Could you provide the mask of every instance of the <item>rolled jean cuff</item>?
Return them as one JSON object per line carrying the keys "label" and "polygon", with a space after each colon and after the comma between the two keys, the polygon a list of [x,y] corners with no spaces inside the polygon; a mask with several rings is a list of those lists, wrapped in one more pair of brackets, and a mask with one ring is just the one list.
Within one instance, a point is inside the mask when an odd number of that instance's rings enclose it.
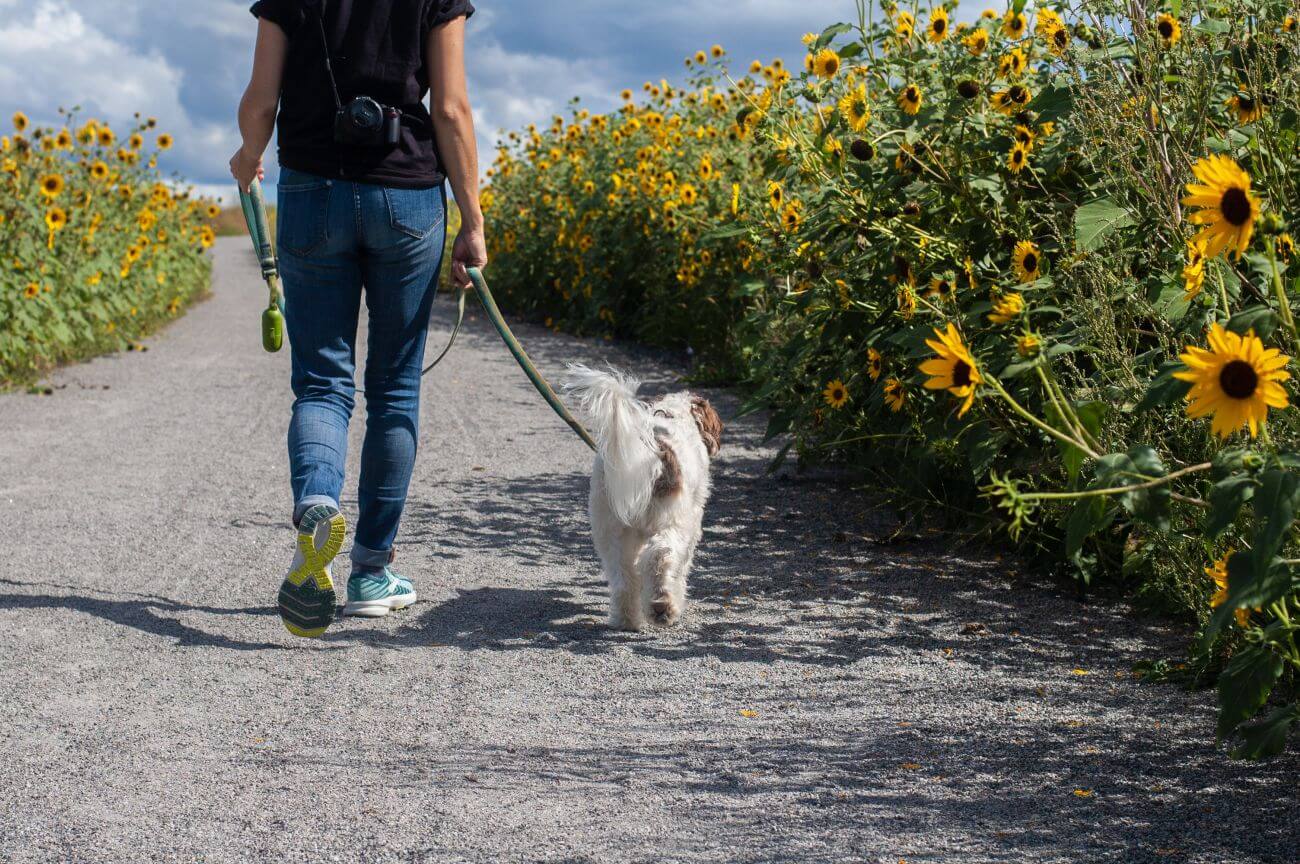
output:
{"label": "rolled jean cuff", "polygon": [[293,516],[293,524],[297,528],[306,512],[314,506],[321,505],[327,505],[337,510],[339,505],[334,499],[329,496],[323,495],[312,495],[304,498],[295,505]]}
{"label": "rolled jean cuff", "polygon": [[392,562],[395,555],[393,550],[378,551],[370,549],[354,542],[350,556],[354,565],[359,568],[373,570],[381,570]]}

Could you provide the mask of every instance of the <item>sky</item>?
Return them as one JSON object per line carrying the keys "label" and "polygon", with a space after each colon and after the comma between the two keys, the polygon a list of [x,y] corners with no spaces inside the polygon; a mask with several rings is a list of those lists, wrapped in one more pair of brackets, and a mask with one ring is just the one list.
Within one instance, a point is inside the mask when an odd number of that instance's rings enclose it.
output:
{"label": "sky", "polygon": [[[57,108],[79,106],[83,113],[126,127],[136,111],[159,119],[160,129],[174,134],[177,146],[162,157],[161,169],[196,185],[203,193],[231,197],[227,162],[240,143],[234,115],[250,70],[256,23],[248,11],[249,0],[0,0],[0,119],[22,110],[40,125],[58,121]],[[738,65],[781,57],[794,64],[803,56],[800,35],[855,16],[853,0],[481,0],[469,26],[467,41],[470,88],[485,164],[500,131],[548,120],[576,96],[595,112],[611,108],[624,86],[636,89],[646,80],[681,78],[684,57],[721,42]],[[275,180],[274,150],[268,152],[268,180]]]}

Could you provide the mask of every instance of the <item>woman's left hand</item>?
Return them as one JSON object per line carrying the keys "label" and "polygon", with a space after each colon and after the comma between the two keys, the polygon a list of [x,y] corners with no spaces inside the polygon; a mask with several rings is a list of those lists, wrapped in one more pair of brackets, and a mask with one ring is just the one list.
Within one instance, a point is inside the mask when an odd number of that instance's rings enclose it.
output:
{"label": "woman's left hand", "polygon": [[232,175],[236,180],[241,191],[250,192],[253,180],[263,180],[265,174],[262,157],[250,157],[241,146],[229,162]]}

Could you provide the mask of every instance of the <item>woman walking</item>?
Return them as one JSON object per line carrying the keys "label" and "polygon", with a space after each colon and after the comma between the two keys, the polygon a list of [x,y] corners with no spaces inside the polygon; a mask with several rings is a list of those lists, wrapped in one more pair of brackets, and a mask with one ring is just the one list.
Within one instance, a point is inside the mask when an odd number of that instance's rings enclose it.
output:
{"label": "woman walking", "polygon": [[243,144],[231,161],[231,171],[243,190],[263,174],[262,156],[277,125],[281,173],[278,188],[277,245],[286,299],[294,400],[288,439],[297,547],[277,603],[287,629],[298,636],[319,637],[334,620],[336,599],[330,564],[343,545],[346,525],[340,511],[349,423],[355,404],[355,350],[360,302],[364,296],[370,320],[364,380],[367,418],[358,489],[359,507],[344,614],[379,617],[416,602],[416,588],[393,570],[394,548],[417,450],[421,373],[429,318],[445,241],[445,180],[450,182],[463,223],[453,248],[452,281],[468,287],[467,267],[486,265],[483,219],[479,205],[477,153],[464,69],[464,23],[474,10],[467,0],[260,0],[251,7],[259,22],[252,76],[238,113]]}

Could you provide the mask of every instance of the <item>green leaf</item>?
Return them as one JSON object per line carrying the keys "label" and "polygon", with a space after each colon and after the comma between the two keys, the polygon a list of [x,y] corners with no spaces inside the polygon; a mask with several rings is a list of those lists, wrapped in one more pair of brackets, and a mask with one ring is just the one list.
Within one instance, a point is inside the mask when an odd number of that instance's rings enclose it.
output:
{"label": "green leaf", "polygon": [[1172,361],[1163,364],[1136,408],[1137,413],[1142,413],[1158,407],[1163,407],[1185,399],[1191,387],[1191,383],[1174,378],[1173,374],[1185,368],[1182,363]]}
{"label": "green leaf", "polygon": [[1265,472],[1261,477],[1260,488],[1254,499],[1254,506],[1256,526],[1251,549],[1256,557],[1256,571],[1258,575],[1261,561],[1270,560],[1280,549],[1295,520],[1297,507],[1300,507],[1300,476],[1286,470],[1274,469]]}
{"label": "green leaf", "polygon": [[1300,704],[1293,703],[1279,707],[1260,722],[1239,727],[1237,731],[1243,740],[1242,744],[1231,753],[1234,758],[1254,760],[1271,757],[1280,754],[1284,749],[1291,726],[1300,721]]}
{"label": "green leaf", "polygon": [[[1170,526],[1170,504],[1172,492],[1169,484],[1163,484],[1148,489],[1126,492],[1120,499],[1122,504],[1136,517],[1162,532],[1168,531]],[[1140,445],[1131,449],[1128,454],[1134,465],[1140,473],[1152,479],[1160,478],[1166,474],[1166,470],[1156,451],[1148,445]]]}
{"label": "green leaf", "polygon": [[1009,438],[1006,433],[995,432],[988,423],[980,423],[972,429],[965,439],[966,451],[973,479],[979,482],[993,465]]}
{"label": "green leaf", "polygon": [[1115,230],[1135,224],[1132,215],[1126,209],[1107,197],[1093,201],[1078,208],[1075,217],[1076,244],[1081,251],[1095,251],[1102,246],[1107,235]]}
{"label": "green leaf", "polygon": [[1072,559],[1081,552],[1083,545],[1087,538],[1103,530],[1113,522],[1118,511],[1101,497],[1079,499],[1075,504],[1065,522],[1066,538],[1066,556]]}
{"label": "green leaf", "polygon": [[1276,330],[1280,323],[1279,317],[1270,307],[1257,305],[1245,309],[1232,316],[1226,324],[1227,329],[1242,336],[1252,329],[1259,338],[1267,338]]}
{"label": "green leaf", "polygon": [[1283,670],[1283,660],[1266,647],[1253,645],[1236,654],[1219,678],[1219,698],[1220,710],[1217,731],[1219,738],[1226,738],[1245,721],[1253,716],[1263,707],[1268,696]]}
{"label": "green leaf", "polygon": [[1208,498],[1210,506],[1204,529],[1207,539],[1215,539],[1235,521],[1242,507],[1254,495],[1257,485],[1254,479],[1248,475],[1233,474],[1215,484],[1211,489]]}
{"label": "green leaf", "polygon": [[[1094,401],[1075,405],[1076,414],[1084,427],[1095,439],[1097,435],[1109,406],[1104,402]],[[1083,464],[1086,460],[1086,454],[1076,446],[1057,441],[1057,445],[1069,478],[1072,483],[1077,479]],[[1050,412],[1055,425],[1064,430],[1065,424],[1053,408]]]}
{"label": "green leaf", "polygon": [[839,23],[827,28],[816,41],[813,47],[814,51],[820,50],[828,45],[838,36],[848,32],[852,29],[851,25],[844,23]]}

